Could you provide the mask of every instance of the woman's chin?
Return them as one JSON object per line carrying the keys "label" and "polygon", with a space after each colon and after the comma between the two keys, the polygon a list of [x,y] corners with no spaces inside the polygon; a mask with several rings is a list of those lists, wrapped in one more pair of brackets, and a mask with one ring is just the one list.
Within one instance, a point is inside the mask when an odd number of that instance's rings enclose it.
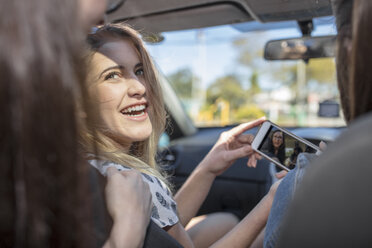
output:
{"label": "woman's chin", "polygon": [[151,132],[144,132],[140,133],[136,134],[138,135],[133,135],[131,139],[132,139],[133,142],[139,142],[144,141],[150,138],[151,134]]}

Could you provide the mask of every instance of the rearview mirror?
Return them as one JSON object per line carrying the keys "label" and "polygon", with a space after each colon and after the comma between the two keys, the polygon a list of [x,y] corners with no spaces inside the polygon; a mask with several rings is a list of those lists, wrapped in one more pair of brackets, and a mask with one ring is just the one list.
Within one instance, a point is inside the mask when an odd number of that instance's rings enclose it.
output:
{"label": "rearview mirror", "polygon": [[313,58],[334,57],[335,53],[335,44],[336,36],[324,36],[320,37],[304,37],[291,39],[275,40],[267,42],[265,46],[264,58],[267,60],[296,60],[300,59],[307,60]]}

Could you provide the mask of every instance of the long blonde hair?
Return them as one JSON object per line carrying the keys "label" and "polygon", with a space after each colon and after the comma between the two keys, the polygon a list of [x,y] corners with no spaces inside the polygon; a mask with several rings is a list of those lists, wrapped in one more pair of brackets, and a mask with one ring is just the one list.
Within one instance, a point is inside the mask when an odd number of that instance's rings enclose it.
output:
{"label": "long blonde hair", "polygon": [[139,33],[130,27],[124,24],[107,24],[96,29],[95,32],[89,35],[87,40],[91,50],[95,53],[107,42],[113,39],[123,39],[131,41],[137,51],[143,66],[146,85],[146,98],[151,103],[152,109],[149,114],[153,129],[149,138],[143,141],[134,142],[130,148],[129,152],[125,152],[114,140],[106,135],[96,126],[82,129],[81,136],[81,140],[86,152],[93,154],[99,154],[99,159],[107,160],[131,167],[140,171],[157,177],[166,182],[167,181],[157,164],[155,158],[157,149],[158,141],[165,127],[166,119],[166,114],[160,85],[157,73],[150,57],[142,41]]}

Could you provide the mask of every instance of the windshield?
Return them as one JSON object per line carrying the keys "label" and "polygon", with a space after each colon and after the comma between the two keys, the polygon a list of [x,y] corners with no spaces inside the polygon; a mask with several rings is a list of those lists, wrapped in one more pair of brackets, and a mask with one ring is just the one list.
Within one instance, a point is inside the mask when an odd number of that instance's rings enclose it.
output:
{"label": "windshield", "polygon": [[[265,44],[268,40],[301,37],[298,28],[284,28],[260,31],[240,32],[236,26],[227,25],[194,30],[179,31],[163,33],[164,40],[157,44],[147,44],[149,50],[161,72],[165,75],[181,101],[186,111],[197,126],[221,126],[249,121],[265,115],[268,119],[282,126],[345,126],[340,110],[340,116],[336,118],[326,118],[318,117],[319,103],[328,100],[339,102],[339,96],[336,83],[335,62],[333,58],[312,59],[306,63],[302,60],[296,61],[265,61],[263,57],[263,51]],[[318,25],[313,32],[313,36],[335,34],[335,25]]]}

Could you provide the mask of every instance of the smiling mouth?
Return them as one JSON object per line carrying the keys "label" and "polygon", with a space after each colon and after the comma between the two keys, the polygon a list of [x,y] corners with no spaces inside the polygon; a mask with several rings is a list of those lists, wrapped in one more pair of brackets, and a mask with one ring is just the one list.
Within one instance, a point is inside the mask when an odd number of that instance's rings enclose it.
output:
{"label": "smiling mouth", "polygon": [[146,104],[138,104],[140,105],[131,106],[126,108],[121,111],[121,113],[130,117],[138,117],[142,116],[146,114],[147,106]]}

